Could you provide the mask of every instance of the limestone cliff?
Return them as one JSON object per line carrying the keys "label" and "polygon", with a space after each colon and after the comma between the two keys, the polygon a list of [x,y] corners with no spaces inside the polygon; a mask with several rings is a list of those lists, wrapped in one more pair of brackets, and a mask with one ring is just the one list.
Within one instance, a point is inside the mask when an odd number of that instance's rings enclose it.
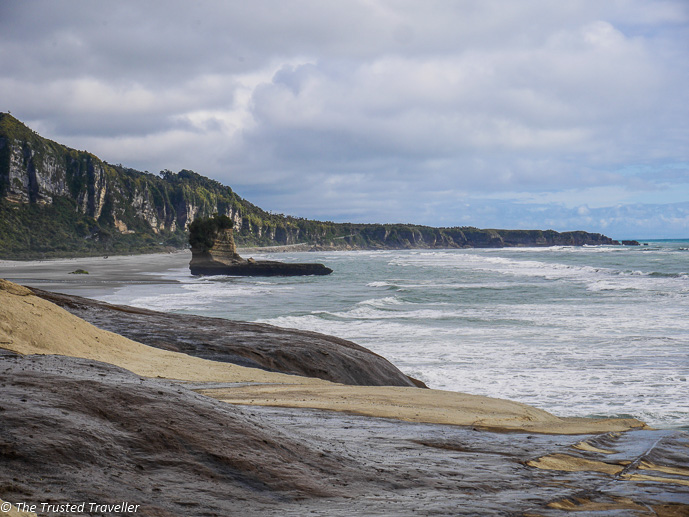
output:
{"label": "limestone cliff", "polygon": [[183,247],[187,242],[186,232],[192,220],[217,213],[232,219],[235,239],[239,245],[287,245],[303,243],[326,249],[353,249],[440,248],[616,244],[604,235],[579,232],[504,230],[484,230],[468,227],[441,228],[413,225],[348,224],[316,221],[269,213],[238,196],[231,188],[189,170],[176,173],[165,170],[156,175],[105,162],[88,152],[75,150],[44,138],[7,113],[0,113],[0,258],[15,258],[141,252]]}
{"label": "limestone cliff", "polygon": [[312,232],[292,224],[283,216],[269,214],[238,196],[228,187],[188,170],[176,173],[166,170],[156,175],[105,162],[88,152],[74,150],[40,136],[9,114],[0,113],[0,253],[4,256],[34,256],[44,254],[84,254],[137,251],[165,246],[182,247],[186,244],[186,230],[193,219],[219,213],[231,218],[241,239],[252,244],[290,243],[313,237]]}
{"label": "limestone cliff", "polygon": [[207,250],[196,250],[195,256],[199,258],[203,257],[204,259],[220,263],[227,264],[241,260],[241,257],[237,254],[232,229],[229,229],[219,232],[213,243],[212,248]]}

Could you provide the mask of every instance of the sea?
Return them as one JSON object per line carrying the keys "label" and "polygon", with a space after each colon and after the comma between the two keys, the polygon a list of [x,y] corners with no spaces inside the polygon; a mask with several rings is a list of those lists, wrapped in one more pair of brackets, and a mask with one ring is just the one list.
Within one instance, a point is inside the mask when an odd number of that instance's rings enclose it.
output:
{"label": "sea", "polygon": [[299,262],[321,262],[334,270],[330,276],[255,278],[190,276],[186,260],[151,274],[151,281],[120,285],[116,288],[92,286],[89,296],[109,302],[177,313],[186,313],[263,323],[324,333],[351,340],[391,360],[400,370],[436,389],[457,391],[519,401],[562,416],[599,417],[636,417],[657,428],[689,429],[689,240],[642,241],[642,246],[620,246],[423,250],[349,251],[253,254],[253,258]]}

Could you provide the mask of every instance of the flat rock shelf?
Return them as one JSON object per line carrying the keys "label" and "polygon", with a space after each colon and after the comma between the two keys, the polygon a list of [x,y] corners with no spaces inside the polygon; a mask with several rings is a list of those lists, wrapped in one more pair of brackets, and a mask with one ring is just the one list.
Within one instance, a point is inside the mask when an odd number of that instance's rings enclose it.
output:
{"label": "flat rock shelf", "polygon": [[689,437],[685,432],[641,430],[597,435],[554,435],[519,432],[493,432],[470,427],[407,422],[319,410],[230,405],[196,393],[199,386],[162,379],[144,378],[107,363],[62,356],[23,356],[0,350],[3,398],[0,404],[0,499],[12,502],[128,501],[140,505],[141,515],[345,516],[358,515],[474,515],[555,517],[571,515],[680,517],[689,511],[689,477],[686,466]]}
{"label": "flat rock shelf", "polygon": [[325,275],[332,273],[331,269],[320,263],[287,263],[276,261],[258,261],[246,260],[248,261],[238,262],[231,264],[217,265],[213,264],[207,265],[190,265],[190,270],[192,275],[216,275],[239,276],[292,276]]}

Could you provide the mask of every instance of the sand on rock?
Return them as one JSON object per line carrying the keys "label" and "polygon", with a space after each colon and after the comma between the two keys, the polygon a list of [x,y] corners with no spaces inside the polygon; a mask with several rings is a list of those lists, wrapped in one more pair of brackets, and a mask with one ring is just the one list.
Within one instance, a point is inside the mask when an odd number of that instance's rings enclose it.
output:
{"label": "sand on rock", "polygon": [[261,386],[238,386],[209,389],[199,386],[201,393],[229,403],[327,409],[420,422],[470,425],[488,428],[521,429],[536,432],[570,434],[591,432],[598,433],[644,427],[643,423],[634,419],[562,419],[544,411],[516,402],[444,391],[415,388],[346,386],[312,378],[276,373],[198,358],[150,347],[96,327],[43,299],[25,292],[21,286],[4,281],[0,286],[0,347],[22,354],[57,354],[101,361],[122,367],[144,377],[156,377],[196,382],[261,383]]}
{"label": "sand on rock", "polygon": [[198,358],[183,354],[150,347],[96,327],[73,315],[58,306],[31,294],[29,290],[4,280],[0,285],[0,347],[22,354],[55,354],[96,360],[122,367],[142,376],[195,381],[285,383],[316,384],[326,382],[316,379],[276,373]]}

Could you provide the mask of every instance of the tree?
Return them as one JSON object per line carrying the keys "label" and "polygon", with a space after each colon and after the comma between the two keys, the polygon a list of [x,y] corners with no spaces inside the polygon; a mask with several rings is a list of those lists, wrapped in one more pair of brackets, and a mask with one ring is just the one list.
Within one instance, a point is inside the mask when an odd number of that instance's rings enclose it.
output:
{"label": "tree", "polygon": [[208,218],[197,218],[189,225],[189,243],[192,248],[199,249],[206,251],[212,248],[218,233],[222,230],[231,229],[233,226],[233,221],[227,215],[215,215]]}

